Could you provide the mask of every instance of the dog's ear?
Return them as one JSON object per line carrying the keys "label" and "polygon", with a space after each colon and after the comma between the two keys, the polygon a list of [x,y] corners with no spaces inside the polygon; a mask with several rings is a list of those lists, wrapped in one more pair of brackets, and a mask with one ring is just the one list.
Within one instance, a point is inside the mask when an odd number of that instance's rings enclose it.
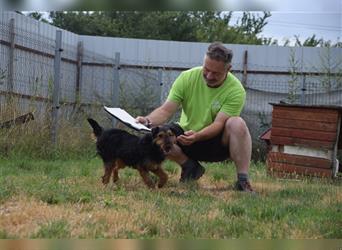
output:
{"label": "dog's ear", "polygon": [[153,134],[149,133],[141,137],[140,142],[143,144],[152,144],[153,138],[152,139],[152,135]]}
{"label": "dog's ear", "polygon": [[167,125],[168,128],[173,132],[175,136],[178,136],[184,134],[184,132],[180,126]]}
{"label": "dog's ear", "polygon": [[160,129],[158,126],[157,127],[153,127],[151,131],[152,136],[153,138],[159,133]]}

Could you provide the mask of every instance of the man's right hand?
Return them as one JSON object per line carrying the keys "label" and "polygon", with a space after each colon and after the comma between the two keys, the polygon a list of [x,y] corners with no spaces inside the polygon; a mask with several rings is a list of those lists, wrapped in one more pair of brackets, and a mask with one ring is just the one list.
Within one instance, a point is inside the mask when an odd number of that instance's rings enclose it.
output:
{"label": "man's right hand", "polygon": [[139,116],[135,118],[135,120],[136,122],[144,125],[148,127],[152,125],[151,124],[148,118],[141,116]]}
{"label": "man's right hand", "polygon": [[177,137],[177,141],[181,143],[182,145],[186,145],[186,146],[190,145],[199,140],[198,136],[199,137],[197,132],[191,130],[189,131],[184,132],[184,134]]}

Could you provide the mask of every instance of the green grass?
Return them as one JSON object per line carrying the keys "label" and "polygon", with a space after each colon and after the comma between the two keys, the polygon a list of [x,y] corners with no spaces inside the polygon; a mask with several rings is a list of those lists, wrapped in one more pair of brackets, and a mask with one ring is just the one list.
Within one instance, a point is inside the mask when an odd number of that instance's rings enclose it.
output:
{"label": "green grass", "polygon": [[70,232],[68,223],[64,220],[59,220],[61,221],[52,221],[45,225],[43,225],[40,227],[38,232],[33,235],[32,234],[32,238],[55,238],[62,239],[69,238],[70,236]]}
{"label": "green grass", "polygon": [[259,194],[253,195],[234,191],[232,187],[236,177],[235,169],[232,163],[206,164],[206,173],[198,183],[179,184],[179,168],[171,162],[166,162],[164,167],[169,175],[169,181],[164,189],[150,190],[145,187],[136,171],[129,168],[124,169],[119,173],[120,177],[119,183],[103,187],[99,179],[103,173],[101,160],[94,157],[81,160],[44,160],[9,158],[0,160],[0,238],[130,238],[149,239],[164,238],[195,239],[199,238],[214,239],[260,239],[281,239],[285,238],[298,239],[320,238],[337,239],[342,238],[342,187],[341,182],[322,179],[277,179],[267,176],[264,163],[252,164],[250,174],[253,186]]}

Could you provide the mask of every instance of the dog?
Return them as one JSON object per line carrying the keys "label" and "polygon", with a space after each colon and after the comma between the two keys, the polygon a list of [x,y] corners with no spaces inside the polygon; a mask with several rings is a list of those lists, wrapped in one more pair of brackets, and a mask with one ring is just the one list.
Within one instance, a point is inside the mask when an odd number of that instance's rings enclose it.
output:
{"label": "dog", "polygon": [[152,128],[151,132],[139,137],[135,135],[131,134],[124,130],[115,128],[104,130],[95,120],[88,118],[87,120],[93,129],[93,133],[96,138],[96,144],[97,152],[103,160],[104,166],[104,174],[102,177],[102,183],[105,185],[109,183],[112,173],[113,175],[113,183],[117,182],[119,179],[118,171],[128,166],[132,167],[138,171],[144,182],[149,188],[155,188],[155,183],[151,180],[149,172],[151,172],[159,177],[158,188],[162,188],[166,183],[169,177],[161,167],[162,162],[165,160],[167,154],[176,142],[176,136],[167,125],[160,126]]}

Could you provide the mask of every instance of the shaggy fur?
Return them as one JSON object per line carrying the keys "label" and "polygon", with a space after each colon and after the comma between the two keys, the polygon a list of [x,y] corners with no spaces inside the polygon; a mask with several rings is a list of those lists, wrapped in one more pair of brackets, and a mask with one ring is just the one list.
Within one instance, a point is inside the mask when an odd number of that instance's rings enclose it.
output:
{"label": "shaggy fur", "polygon": [[151,132],[141,137],[131,134],[126,131],[119,129],[111,129],[105,130],[94,120],[89,118],[88,121],[93,129],[93,132],[96,137],[96,142],[97,152],[103,160],[104,166],[104,174],[102,177],[102,184],[108,184],[112,173],[113,173],[113,182],[116,182],[119,178],[118,171],[126,166],[129,166],[135,169],[137,169],[145,184],[150,188],[155,188],[155,183],[150,179],[149,171],[159,177],[158,188],[163,187],[167,181],[168,177],[167,175],[161,167],[161,163],[165,160],[165,154],[171,150],[176,141],[176,137],[169,127],[165,125],[153,128]]}

